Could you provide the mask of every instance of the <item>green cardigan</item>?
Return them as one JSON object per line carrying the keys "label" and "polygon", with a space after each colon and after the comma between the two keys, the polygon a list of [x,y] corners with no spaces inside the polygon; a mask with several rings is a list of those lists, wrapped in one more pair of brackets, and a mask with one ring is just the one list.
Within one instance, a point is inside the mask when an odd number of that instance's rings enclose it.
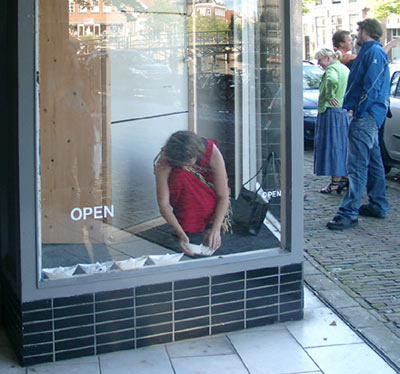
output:
{"label": "green cardigan", "polygon": [[325,112],[327,108],[335,107],[328,103],[328,100],[331,100],[335,98],[338,100],[338,105],[334,108],[341,108],[343,104],[343,101],[347,85],[347,81],[349,73],[349,69],[338,61],[334,61],[332,64],[327,67],[325,73],[322,78],[319,91],[320,91],[319,99],[318,104],[318,112],[321,113]]}

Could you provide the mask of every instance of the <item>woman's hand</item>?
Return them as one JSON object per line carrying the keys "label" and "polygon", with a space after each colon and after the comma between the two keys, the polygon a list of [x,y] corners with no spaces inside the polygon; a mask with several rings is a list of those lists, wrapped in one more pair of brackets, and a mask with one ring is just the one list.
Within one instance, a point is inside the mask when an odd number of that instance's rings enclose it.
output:
{"label": "woman's hand", "polygon": [[215,251],[216,250],[221,247],[221,237],[220,230],[213,229],[211,228],[204,237],[203,240],[203,244],[206,245]]}
{"label": "woman's hand", "polygon": [[190,242],[188,236],[184,233],[182,233],[178,235],[178,240],[179,246],[182,252],[189,256],[193,257],[196,255],[191,251],[190,251],[186,245],[187,244]]}

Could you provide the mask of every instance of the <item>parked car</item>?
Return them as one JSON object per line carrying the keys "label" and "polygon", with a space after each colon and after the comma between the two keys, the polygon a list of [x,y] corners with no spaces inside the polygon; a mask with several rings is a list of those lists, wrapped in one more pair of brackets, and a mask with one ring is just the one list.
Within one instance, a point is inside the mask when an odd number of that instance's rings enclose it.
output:
{"label": "parked car", "polygon": [[392,118],[387,118],[381,132],[380,142],[381,146],[383,162],[387,173],[394,167],[400,168],[400,64],[390,66],[391,75],[390,98],[390,110],[392,114]]}
{"label": "parked car", "polygon": [[[318,111],[319,86],[324,72],[320,67],[310,62],[305,61],[303,64],[303,105],[304,127],[304,137],[305,141],[313,141],[314,137],[314,132]],[[279,87],[268,108],[268,121],[265,129],[280,129],[281,109],[281,87]]]}
{"label": "parked car", "polygon": [[314,140],[314,132],[318,110],[319,86],[324,72],[321,68],[317,66],[310,62],[303,62],[303,103],[304,125],[304,136],[305,140]]}

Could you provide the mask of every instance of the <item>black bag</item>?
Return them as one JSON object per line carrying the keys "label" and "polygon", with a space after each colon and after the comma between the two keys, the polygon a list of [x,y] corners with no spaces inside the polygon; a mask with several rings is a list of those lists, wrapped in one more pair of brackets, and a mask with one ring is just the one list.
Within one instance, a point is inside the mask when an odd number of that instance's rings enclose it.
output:
{"label": "black bag", "polygon": [[251,235],[257,235],[260,230],[267,213],[269,204],[258,194],[263,183],[259,187],[255,192],[249,190],[244,186],[259,175],[265,166],[263,164],[255,175],[242,185],[238,198],[233,207],[233,221]]}
{"label": "black bag", "polygon": [[276,152],[271,152],[269,155],[266,163],[263,170],[263,181],[262,186],[264,199],[269,202],[269,210],[276,219],[280,220],[281,194],[281,167],[280,160],[275,153]]}

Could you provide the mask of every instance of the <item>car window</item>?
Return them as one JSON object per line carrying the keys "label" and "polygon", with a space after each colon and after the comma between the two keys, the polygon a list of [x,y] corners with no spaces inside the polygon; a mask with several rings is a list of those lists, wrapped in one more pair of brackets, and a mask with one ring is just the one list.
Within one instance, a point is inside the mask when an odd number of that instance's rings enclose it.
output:
{"label": "car window", "polygon": [[390,95],[393,96],[400,96],[400,88],[399,84],[400,72],[395,72],[392,77],[390,91]]}
{"label": "car window", "polygon": [[324,72],[318,67],[316,66],[303,66],[303,88],[306,89],[318,89]]}

